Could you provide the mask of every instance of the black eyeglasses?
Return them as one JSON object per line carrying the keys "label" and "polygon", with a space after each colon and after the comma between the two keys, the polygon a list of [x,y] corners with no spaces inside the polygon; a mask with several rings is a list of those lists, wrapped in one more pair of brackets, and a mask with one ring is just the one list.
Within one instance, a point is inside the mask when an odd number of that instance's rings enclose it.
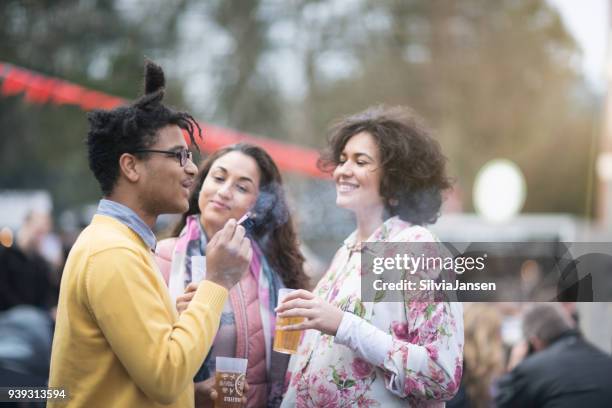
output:
{"label": "black eyeglasses", "polygon": [[187,160],[193,161],[193,156],[192,152],[186,149],[180,150],[181,151],[163,150],[145,149],[141,149],[133,152],[134,153],[160,153],[165,154],[169,156],[173,156],[178,159],[181,167],[185,167]]}

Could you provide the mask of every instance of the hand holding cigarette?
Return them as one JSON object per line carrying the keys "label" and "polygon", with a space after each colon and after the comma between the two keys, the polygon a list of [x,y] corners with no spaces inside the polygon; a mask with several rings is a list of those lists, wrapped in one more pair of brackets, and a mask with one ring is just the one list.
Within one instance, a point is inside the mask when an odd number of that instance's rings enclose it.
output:
{"label": "hand holding cigarette", "polygon": [[238,224],[243,226],[247,232],[252,232],[255,226],[254,215],[250,212],[252,211],[248,211],[238,220]]}
{"label": "hand holding cigarette", "polygon": [[206,266],[207,274],[206,279],[214,282],[229,289],[235,285],[241,278],[243,274],[248,268],[252,255],[252,250],[249,239],[245,235],[245,228],[237,224],[236,219],[230,219],[221,230],[216,233],[209,242],[207,247]]}

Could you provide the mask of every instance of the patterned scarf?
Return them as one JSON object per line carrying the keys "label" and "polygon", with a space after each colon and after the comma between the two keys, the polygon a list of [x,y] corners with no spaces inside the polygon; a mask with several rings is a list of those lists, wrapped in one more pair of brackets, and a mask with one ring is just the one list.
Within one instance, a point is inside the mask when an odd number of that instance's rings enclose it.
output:
{"label": "patterned scarf", "polygon": [[[205,261],[207,238],[199,219],[199,215],[192,215],[187,217],[185,226],[179,235],[173,252],[171,270],[169,280],[169,289],[174,305],[177,297],[184,293],[184,289],[192,280],[194,274],[192,269],[193,265],[202,265],[205,269]],[[261,319],[263,327],[266,346],[266,363],[268,370],[270,366],[270,357],[267,351],[271,349],[271,342],[274,335],[275,321],[274,309],[277,305],[278,290],[284,286],[279,276],[270,266],[265,256],[254,239],[250,238],[253,254],[249,269],[258,284],[258,295]],[[199,272],[195,274],[205,278],[205,271],[203,275]]]}

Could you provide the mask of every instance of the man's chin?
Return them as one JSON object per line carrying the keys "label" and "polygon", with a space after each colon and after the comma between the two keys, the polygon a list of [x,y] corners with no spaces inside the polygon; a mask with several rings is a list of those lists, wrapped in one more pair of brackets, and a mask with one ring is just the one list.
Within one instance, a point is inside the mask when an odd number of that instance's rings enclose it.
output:
{"label": "man's chin", "polygon": [[189,202],[187,201],[181,205],[177,207],[177,209],[176,213],[180,213],[181,214],[187,212],[189,209]]}
{"label": "man's chin", "polygon": [[189,209],[189,205],[188,201],[183,202],[185,203],[177,203],[173,206],[169,206],[165,209],[164,214],[181,214],[185,213]]}

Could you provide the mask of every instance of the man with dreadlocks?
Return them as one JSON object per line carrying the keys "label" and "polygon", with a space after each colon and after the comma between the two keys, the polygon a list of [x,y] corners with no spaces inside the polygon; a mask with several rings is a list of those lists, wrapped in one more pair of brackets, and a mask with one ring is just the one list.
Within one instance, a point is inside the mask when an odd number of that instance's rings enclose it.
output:
{"label": "man with dreadlocks", "polygon": [[[89,115],[90,129],[87,140],[90,167],[101,187],[103,198],[91,223],[81,234],[71,250],[62,278],[51,362],[50,386],[66,389],[71,407],[192,407],[194,403],[193,378],[208,352],[220,323],[220,316],[230,288],[237,282],[248,267],[252,251],[243,227],[231,219],[211,240],[207,248],[207,279],[201,283],[187,310],[178,316],[154,259],[155,237],[151,230],[159,214],[185,212],[189,206],[188,200],[197,170],[181,130],[186,130],[193,144],[195,130],[201,136],[200,128],[189,114],[175,111],[163,105],[165,78],[160,67],[147,60],[145,72],[145,95],[131,105],[108,111],[94,111]],[[47,406],[64,405],[58,399]]]}

